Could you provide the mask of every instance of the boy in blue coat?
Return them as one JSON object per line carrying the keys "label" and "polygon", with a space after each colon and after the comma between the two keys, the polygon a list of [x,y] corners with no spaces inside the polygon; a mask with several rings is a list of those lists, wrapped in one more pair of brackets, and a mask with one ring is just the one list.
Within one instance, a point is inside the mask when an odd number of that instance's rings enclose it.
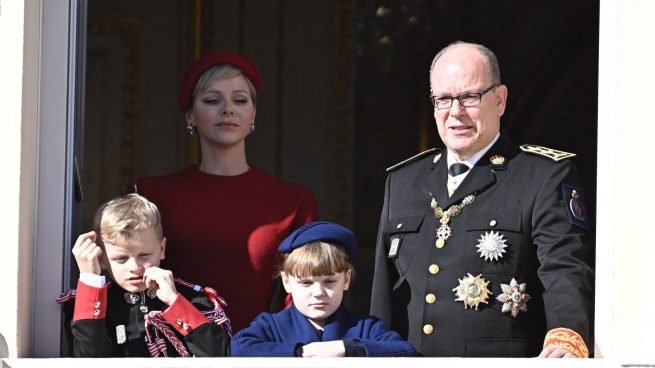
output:
{"label": "boy in blue coat", "polygon": [[402,339],[399,334],[390,330],[378,318],[360,316],[350,311],[342,305],[343,292],[348,289],[354,270],[349,260],[354,257],[357,247],[356,238],[350,230],[331,222],[313,222],[296,230],[283,241],[277,250],[285,254],[279,269],[285,290],[293,295],[293,306],[277,314],[261,313],[250,326],[234,335],[231,345],[232,356],[291,357],[360,357],[417,356],[412,344]]}

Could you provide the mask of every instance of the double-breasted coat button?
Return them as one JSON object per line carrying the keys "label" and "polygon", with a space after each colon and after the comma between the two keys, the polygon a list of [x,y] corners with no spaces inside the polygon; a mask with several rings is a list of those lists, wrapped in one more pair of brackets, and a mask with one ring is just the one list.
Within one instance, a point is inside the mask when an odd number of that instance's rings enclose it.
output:
{"label": "double-breasted coat button", "polygon": [[438,273],[440,269],[438,265],[437,264],[433,264],[429,266],[429,269],[428,269],[431,274],[436,274]]}
{"label": "double-breasted coat button", "polygon": [[432,325],[431,324],[427,324],[423,326],[423,331],[426,335],[430,335],[432,334],[434,329]]}
{"label": "double-breasted coat button", "polygon": [[428,304],[433,304],[436,300],[436,295],[431,293],[430,293],[426,295],[425,299]]}

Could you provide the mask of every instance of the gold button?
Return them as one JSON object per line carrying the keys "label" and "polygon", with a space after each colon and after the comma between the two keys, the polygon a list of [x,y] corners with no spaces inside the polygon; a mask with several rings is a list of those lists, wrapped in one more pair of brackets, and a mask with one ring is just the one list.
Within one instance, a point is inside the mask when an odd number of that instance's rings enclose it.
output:
{"label": "gold button", "polygon": [[399,229],[404,225],[402,223],[398,223],[396,227],[398,229]]}
{"label": "gold button", "polygon": [[432,334],[434,329],[432,325],[431,324],[427,324],[423,326],[423,331],[426,335],[430,335]]}
{"label": "gold button", "polygon": [[489,225],[493,227],[494,226],[496,226],[497,222],[495,219],[492,219],[489,223]]}
{"label": "gold button", "polygon": [[431,274],[435,274],[439,272],[439,266],[437,264],[433,264],[429,266],[429,271]]}
{"label": "gold button", "polygon": [[428,304],[433,304],[436,300],[436,295],[431,293],[426,295],[425,299]]}

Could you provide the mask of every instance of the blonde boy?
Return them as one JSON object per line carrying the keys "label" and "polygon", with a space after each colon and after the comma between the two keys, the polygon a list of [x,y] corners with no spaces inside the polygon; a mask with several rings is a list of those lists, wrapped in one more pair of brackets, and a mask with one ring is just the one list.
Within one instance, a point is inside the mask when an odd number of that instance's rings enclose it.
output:
{"label": "blonde boy", "polygon": [[[72,321],[69,326],[73,339],[73,355],[80,357],[167,356],[225,356],[229,354],[229,321],[219,304],[224,303],[212,289],[190,284],[174,279],[172,271],[159,268],[160,261],[165,258],[166,240],[163,236],[159,211],[155,205],[138,194],[130,194],[107,202],[97,210],[94,220],[94,230],[79,236],[72,251],[80,271]],[[106,282],[103,269],[112,281]]]}

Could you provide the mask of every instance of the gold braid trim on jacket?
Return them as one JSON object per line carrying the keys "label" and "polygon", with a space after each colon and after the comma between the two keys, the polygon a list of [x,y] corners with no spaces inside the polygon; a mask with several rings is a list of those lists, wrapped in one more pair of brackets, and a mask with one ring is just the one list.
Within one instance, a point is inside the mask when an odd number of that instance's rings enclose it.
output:
{"label": "gold braid trim on jacket", "polygon": [[576,332],[570,329],[561,327],[550,330],[546,335],[544,342],[544,347],[553,345],[560,348],[567,350],[577,358],[588,358],[589,354],[588,349],[581,336]]}

